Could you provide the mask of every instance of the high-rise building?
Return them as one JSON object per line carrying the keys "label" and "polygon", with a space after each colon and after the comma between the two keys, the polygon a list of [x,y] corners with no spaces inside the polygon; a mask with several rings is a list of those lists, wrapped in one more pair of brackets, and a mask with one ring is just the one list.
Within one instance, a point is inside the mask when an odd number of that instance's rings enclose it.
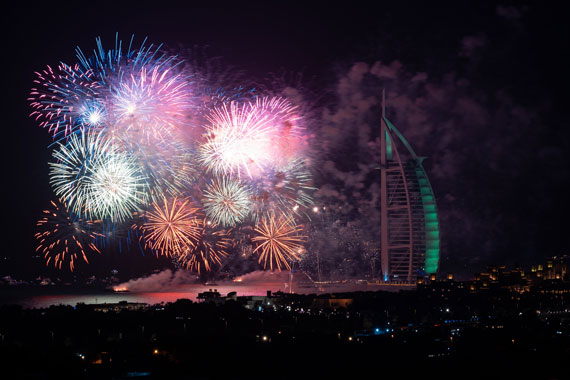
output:
{"label": "high-rise building", "polygon": [[400,281],[415,282],[418,277],[436,273],[439,265],[440,247],[440,230],[434,193],[422,164],[425,157],[418,156],[403,136],[387,118],[385,114],[385,102],[383,93],[381,123],[381,160],[380,164],[381,180],[381,226],[381,268],[383,280],[387,282]]}

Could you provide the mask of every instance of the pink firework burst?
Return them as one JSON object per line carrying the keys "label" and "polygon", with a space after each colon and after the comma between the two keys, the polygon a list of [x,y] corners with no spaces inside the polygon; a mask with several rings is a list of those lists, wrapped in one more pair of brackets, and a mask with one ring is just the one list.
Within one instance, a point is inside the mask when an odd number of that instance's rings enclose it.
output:
{"label": "pink firework burst", "polygon": [[40,126],[48,129],[55,139],[65,138],[78,126],[102,123],[104,108],[98,97],[101,89],[99,84],[94,79],[91,71],[83,71],[76,65],[72,67],[62,63],[54,70],[49,66],[45,69],[36,73],[37,77],[34,81],[36,86],[32,89],[28,99],[33,110],[30,114],[31,117],[40,122]]}
{"label": "pink firework burst", "polygon": [[139,143],[150,144],[167,140],[186,122],[185,118],[191,106],[190,86],[186,78],[181,74],[173,72],[173,68],[166,65],[158,65],[151,68],[143,67],[131,72],[124,70],[113,84],[109,101],[113,116],[113,120],[108,127],[116,137],[134,139]]}
{"label": "pink firework burst", "polygon": [[295,111],[296,107],[284,98],[259,98],[254,102],[249,102],[241,104],[233,101],[215,108],[207,118],[208,123],[204,137],[204,142],[200,148],[200,161],[212,172],[216,174],[236,174],[240,176],[245,172],[250,178],[262,176],[268,169],[281,165],[296,155],[298,142],[301,138],[303,130],[299,122],[300,118]]}

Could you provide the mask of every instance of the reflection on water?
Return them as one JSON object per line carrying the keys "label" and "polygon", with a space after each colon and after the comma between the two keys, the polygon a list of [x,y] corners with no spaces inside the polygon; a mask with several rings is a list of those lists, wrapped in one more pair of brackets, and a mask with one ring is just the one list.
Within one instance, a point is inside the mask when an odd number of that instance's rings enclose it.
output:
{"label": "reflection on water", "polygon": [[268,290],[274,292],[281,291],[289,293],[288,284],[276,283],[237,284],[229,283],[230,284],[210,285],[196,284],[182,285],[161,292],[131,292],[123,293],[109,291],[94,292],[69,290],[64,293],[54,289],[52,294],[49,289],[30,289],[22,290],[14,288],[4,291],[0,299],[0,304],[18,304],[25,308],[44,308],[53,305],[67,305],[74,306],[80,303],[90,304],[117,303],[121,301],[154,304],[173,302],[179,299],[188,299],[196,301],[199,293],[215,289],[224,297],[230,292],[236,292],[238,296],[266,295]]}
{"label": "reflection on water", "polygon": [[45,287],[32,289],[5,288],[0,293],[0,304],[18,304],[25,308],[44,308],[54,305],[66,305],[75,306],[79,303],[90,304],[116,303],[123,301],[138,303],[156,304],[174,302],[179,299],[188,299],[196,301],[198,294],[210,290],[217,290],[222,296],[226,296],[229,292],[236,292],[238,296],[264,296],[269,290],[273,293],[280,291],[286,293],[310,294],[364,291],[388,291],[411,290],[415,287],[400,285],[370,285],[353,283],[329,285],[318,287],[313,284],[297,284],[293,282],[269,282],[265,281],[256,283],[231,282],[216,284],[190,284],[180,285],[159,291],[151,292],[129,292],[125,293],[108,291],[61,289],[50,289]]}

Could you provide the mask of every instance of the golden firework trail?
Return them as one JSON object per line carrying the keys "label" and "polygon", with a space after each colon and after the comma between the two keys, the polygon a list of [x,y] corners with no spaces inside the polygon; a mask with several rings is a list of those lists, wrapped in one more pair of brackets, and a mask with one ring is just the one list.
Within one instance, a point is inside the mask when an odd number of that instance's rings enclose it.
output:
{"label": "golden firework trail", "polygon": [[161,203],[154,202],[152,210],[147,213],[146,217],[147,221],[142,225],[146,246],[156,251],[160,255],[171,257],[181,254],[190,248],[196,247],[201,235],[202,226],[198,214],[198,208],[191,207],[189,199],[181,200],[175,197],[169,202],[164,196]]}
{"label": "golden firework trail", "polygon": [[272,271],[274,266],[280,271],[283,266],[288,270],[292,269],[289,262],[299,260],[300,256],[304,249],[302,245],[305,237],[301,235],[304,226],[296,224],[291,216],[283,215],[276,216],[275,213],[270,213],[266,216],[264,216],[254,229],[257,234],[251,241],[258,244],[253,253],[260,253],[258,262],[263,263],[264,269],[269,265]]}

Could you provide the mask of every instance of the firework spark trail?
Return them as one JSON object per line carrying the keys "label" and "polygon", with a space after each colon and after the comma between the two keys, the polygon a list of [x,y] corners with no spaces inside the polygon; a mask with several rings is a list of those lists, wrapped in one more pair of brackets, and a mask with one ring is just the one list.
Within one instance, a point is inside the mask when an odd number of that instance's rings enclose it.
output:
{"label": "firework spark trail", "polygon": [[232,227],[239,223],[243,222],[250,212],[251,200],[251,191],[239,181],[233,180],[226,176],[220,178],[216,177],[212,182],[204,191],[204,196],[203,200],[204,210],[210,219],[216,224],[226,227]]}
{"label": "firework spark trail", "polygon": [[132,152],[136,156],[148,178],[149,190],[149,196],[152,201],[159,201],[164,197],[178,197],[183,195],[198,178],[200,173],[196,163],[195,153],[181,140],[174,139],[169,142],[164,141],[161,143],[150,146],[146,144],[139,144],[128,141],[120,141],[119,143],[124,149]]}
{"label": "firework spark trail", "polygon": [[295,138],[300,132],[295,123],[298,118],[294,113],[295,107],[282,98],[259,98],[254,102],[249,102],[241,104],[233,101],[213,109],[212,113],[207,117],[208,123],[204,137],[205,141],[200,147],[201,156],[200,160],[213,174],[236,174],[240,178],[243,171],[251,178],[264,174],[266,168],[282,162],[292,149]]}
{"label": "firework spark trail", "polygon": [[92,231],[92,227],[96,223],[78,218],[72,217],[66,208],[59,203],[51,201],[52,208],[49,210],[44,210],[44,217],[37,222],[40,232],[36,233],[35,237],[38,241],[37,252],[41,252],[46,260],[46,265],[49,266],[51,261],[56,268],[61,269],[63,264],[67,263],[72,272],[75,267],[75,262],[80,261],[89,262],[87,256],[89,252],[94,252],[101,253],[94,243],[99,234]]}
{"label": "firework spark trail", "polygon": [[266,149],[270,142],[269,127],[261,115],[251,112],[251,105],[241,106],[235,102],[230,102],[229,106],[225,104],[218,108],[214,109],[208,119],[211,124],[207,130],[205,143],[200,147],[201,153],[201,162],[205,165],[215,174],[219,175],[236,173],[239,177],[244,170],[251,178],[253,169],[262,170],[261,166],[267,158],[268,153]]}
{"label": "firework spark trail", "polygon": [[299,159],[292,161],[286,166],[274,171],[267,177],[255,182],[254,187],[255,191],[253,197],[252,213],[254,220],[258,221],[264,215],[271,212],[276,212],[282,214],[300,214],[308,209],[313,203],[313,199],[312,195],[316,189],[313,185],[312,180],[312,175],[308,170],[304,161]]}
{"label": "firework spark trail", "polygon": [[99,217],[109,218],[114,221],[121,221],[130,218],[135,211],[139,210],[142,205],[146,204],[148,196],[146,180],[147,178],[142,172],[138,162],[133,156],[125,152],[120,152],[116,151],[106,155],[105,159],[98,162],[97,166],[93,168],[92,178],[89,191],[91,191],[86,200],[85,206],[86,212]]}
{"label": "firework spark trail", "polygon": [[221,266],[223,259],[229,256],[228,250],[232,247],[232,239],[229,238],[230,231],[216,229],[217,226],[213,225],[202,218],[201,223],[202,227],[200,231],[200,235],[195,247],[188,247],[185,251],[181,252],[176,259],[183,266],[187,269],[200,273],[202,269],[209,272],[214,265]]}
{"label": "firework spark trail", "polygon": [[156,47],[152,44],[145,46],[147,39],[146,37],[138,48],[133,48],[134,35],[132,34],[127,50],[123,51],[123,41],[119,39],[118,32],[115,39],[115,45],[113,49],[106,50],[100,37],[96,37],[96,48],[91,56],[86,56],[83,52],[80,47],[76,47],[76,56],[82,68],[86,71],[91,71],[95,73],[97,80],[106,86],[109,86],[112,79],[120,76],[126,67],[128,71],[136,71],[144,67],[150,68],[159,67],[174,67],[179,65],[182,61],[177,61],[176,56],[168,56],[160,52],[162,45],[161,43]]}
{"label": "firework spark trail", "polygon": [[271,135],[272,145],[271,164],[275,167],[285,166],[289,165],[290,161],[297,158],[300,152],[300,144],[303,139],[304,129],[300,123],[301,119],[298,113],[297,107],[284,98],[280,97],[261,97],[256,99],[255,106],[255,112],[263,114],[266,118],[270,120],[272,137]]}
{"label": "firework spark trail", "polygon": [[84,177],[88,176],[93,167],[97,165],[97,160],[101,160],[108,148],[109,142],[102,139],[100,135],[89,136],[83,130],[80,135],[72,134],[70,140],[65,144],[58,143],[59,149],[53,152],[53,156],[57,161],[54,163],[50,163],[50,181],[56,194],[63,198],[73,213],[80,215],[84,212],[83,208],[85,203],[82,197],[89,187],[87,181]]}
{"label": "firework spark trail", "polygon": [[146,203],[148,187],[146,183],[146,177],[142,172],[140,166],[135,158],[127,152],[121,151],[108,140],[100,134],[89,134],[82,130],[80,135],[73,134],[66,145],[59,143],[59,149],[52,153],[57,162],[50,163],[50,181],[56,194],[64,200],[74,214],[90,219],[102,219],[109,218],[114,221],[122,221],[129,217],[142,206]]}
{"label": "firework spark trail", "polygon": [[291,268],[289,261],[298,261],[300,258],[300,254],[304,252],[302,244],[306,236],[301,235],[303,228],[301,225],[297,225],[292,217],[282,215],[276,216],[274,212],[269,215],[262,218],[261,222],[257,224],[254,230],[258,235],[252,238],[252,242],[259,244],[252,253],[259,253],[258,263],[262,262],[265,269],[268,263],[271,271],[275,265],[280,272],[283,265],[289,271]]}
{"label": "firework spark trail", "polygon": [[175,132],[185,124],[185,118],[192,105],[190,101],[191,97],[189,84],[186,78],[179,74],[172,73],[172,68],[164,65],[148,68],[144,65],[140,70],[128,72],[126,67],[111,88],[110,107],[115,118],[109,127],[114,136],[122,136],[126,135],[130,138],[149,144],[170,139]]}
{"label": "firework spark trail", "polygon": [[174,198],[169,202],[165,197],[162,203],[153,203],[152,211],[149,211],[146,216],[147,221],[142,226],[147,246],[154,250],[159,254],[164,256],[171,257],[179,255],[189,249],[195,248],[202,234],[202,226],[198,212],[198,208],[191,207],[189,199],[181,200]]}
{"label": "firework spark trail", "polygon": [[40,72],[36,72],[37,78],[34,82],[37,86],[33,88],[28,99],[33,110],[30,115],[36,120],[40,120],[40,127],[47,128],[56,140],[67,137],[80,125],[87,123],[98,123],[102,116],[102,109],[97,99],[101,90],[100,86],[94,79],[93,73],[88,70],[83,72],[77,64],[73,67],[62,63],[55,70],[50,67]]}

